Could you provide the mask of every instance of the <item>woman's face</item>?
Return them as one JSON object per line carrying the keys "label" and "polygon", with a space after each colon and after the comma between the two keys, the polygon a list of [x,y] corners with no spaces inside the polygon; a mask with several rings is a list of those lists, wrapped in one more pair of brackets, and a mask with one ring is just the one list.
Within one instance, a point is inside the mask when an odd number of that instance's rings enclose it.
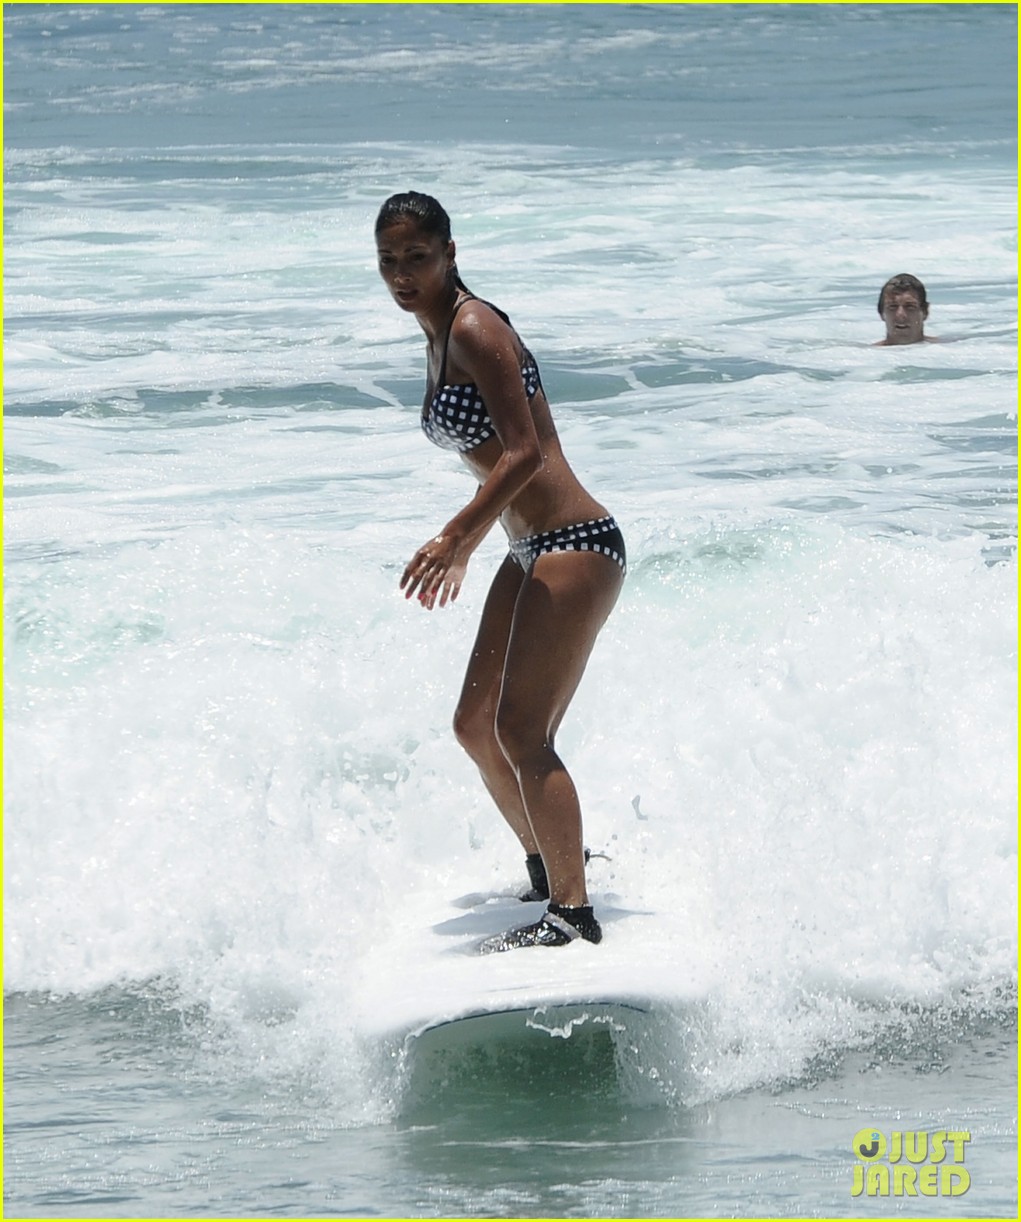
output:
{"label": "woman's face", "polygon": [[454,243],[423,232],[414,218],[407,217],[396,220],[376,235],[378,266],[381,276],[394,299],[401,308],[409,312],[422,313],[437,303],[449,287],[455,252]]}

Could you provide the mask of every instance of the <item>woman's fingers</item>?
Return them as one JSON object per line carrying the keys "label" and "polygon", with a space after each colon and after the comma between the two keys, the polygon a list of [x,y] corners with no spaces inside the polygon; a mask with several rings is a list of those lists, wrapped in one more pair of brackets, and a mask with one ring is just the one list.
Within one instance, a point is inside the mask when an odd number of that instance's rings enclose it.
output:
{"label": "woman's fingers", "polygon": [[438,536],[418,550],[405,569],[400,581],[400,586],[408,600],[416,595],[426,609],[433,609],[438,596],[441,607],[457,599],[466,567],[465,562],[453,563],[454,555],[443,536]]}
{"label": "woman's fingers", "polygon": [[456,600],[461,587],[461,581],[448,577],[443,583],[440,598],[440,606],[445,607],[448,601],[452,602]]}
{"label": "woman's fingers", "polygon": [[418,587],[428,585],[428,579],[437,562],[428,551],[426,546],[418,550],[405,569],[400,582],[400,588],[405,591],[406,597],[410,598]]}
{"label": "woman's fingers", "polygon": [[404,571],[400,581],[400,587],[404,592],[406,598],[410,599],[417,593],[420,600],[424,600],[430,596],[434,596],[442,583],[448,566],[444,561],[432,555],[424,548],[419,550]]}

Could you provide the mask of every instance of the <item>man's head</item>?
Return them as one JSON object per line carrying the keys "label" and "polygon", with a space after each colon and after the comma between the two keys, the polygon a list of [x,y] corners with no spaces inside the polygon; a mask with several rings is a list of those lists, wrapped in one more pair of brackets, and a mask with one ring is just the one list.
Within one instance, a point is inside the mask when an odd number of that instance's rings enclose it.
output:
{"label": "man's head", "polygon": [[925,287],[920,280],[909,274],[898,274],[887,281],[881,289],[878,302],[878,311],[886,326],[885,344],[900,345],[924,341],[924,323],[928,315],[928,305]]}

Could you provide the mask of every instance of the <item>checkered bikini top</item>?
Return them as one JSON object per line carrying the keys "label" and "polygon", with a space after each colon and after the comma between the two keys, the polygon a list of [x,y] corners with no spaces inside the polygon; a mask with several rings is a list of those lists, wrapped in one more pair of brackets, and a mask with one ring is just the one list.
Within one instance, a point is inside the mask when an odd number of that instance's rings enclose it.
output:
{"label": "checkered bikini top", "polygon": [[[421,422],[423,431],[429,440],[442,448],[465,452],[473,449],[496,435],[493,424],[476,384],[445,384],[445,371],[450,332],[448,328],[442,356],[436,391],[424,405]],[[521,370],[526,396],[530,402],[542,386],[537,364],[529,351],[523,348],[523,362]],[[480,300],[470,294],[455,305],[454,314],[469,300]],[[508,316],[488,302],[481,302],[492,309],[509,324]]]}

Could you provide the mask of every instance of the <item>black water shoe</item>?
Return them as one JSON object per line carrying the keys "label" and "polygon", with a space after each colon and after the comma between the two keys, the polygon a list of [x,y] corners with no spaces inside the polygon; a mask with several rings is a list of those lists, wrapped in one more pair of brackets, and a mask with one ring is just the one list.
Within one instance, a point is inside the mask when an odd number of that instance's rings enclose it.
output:
{"label": "black water shoe", "polygon": [[551,903],[542,918],[536,922],[484,940],[479,947],[479,953],[486,954],[533,946],[563,946],[580,938],[594,944],[601,942],[602,931],[590,905],[578,906],[568,906]]}

